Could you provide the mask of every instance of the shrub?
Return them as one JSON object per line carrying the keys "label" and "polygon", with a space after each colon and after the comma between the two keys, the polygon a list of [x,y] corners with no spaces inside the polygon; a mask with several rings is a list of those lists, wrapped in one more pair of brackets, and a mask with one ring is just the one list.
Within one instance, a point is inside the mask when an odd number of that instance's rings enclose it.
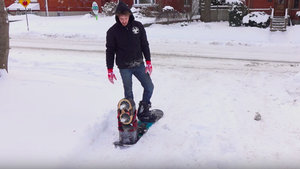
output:
{"label": "shrub", "polygon": [[231,9],[229,11],[229,25],[232,26],[241,26],[243,23],[243,18],[247,13],[247,7],[245,5],[241,4],[237,5],[233,5]]}
{"label": "shrub", "polygon": [[270,16],[264,12],[252,12],[250,13],[245,16],[244,16],[243,20],[243,24],[245,24],[245,26],[259,27],[264,28],[268,27],[270,24]]}
{"label": "shrub", "polygon": [[165,6],[162,10],[158,15],[156,18],[156,21],[163,21],[167,22],[168,25],[171,21],[176,21],[182,18],[183,18],[183,16],[180,12],[176,11],[173,7],[169,6]]}
{"label": "shrub", "polygon": [[153,17],[157,16],[157,13],[159,13],[157,8],[150,6],[152,7],[146,6],[143,6],[139,7],[132,7],[131,10],[135,17],[139,18],[140,17]]}
{"label": "shrub", "polygon": [[117,3],[115,2],[107,2],[103,5],[105,6],[100,7],[102,8],[102,13],[108,16],[110,16],[114,15],[116,9]]}

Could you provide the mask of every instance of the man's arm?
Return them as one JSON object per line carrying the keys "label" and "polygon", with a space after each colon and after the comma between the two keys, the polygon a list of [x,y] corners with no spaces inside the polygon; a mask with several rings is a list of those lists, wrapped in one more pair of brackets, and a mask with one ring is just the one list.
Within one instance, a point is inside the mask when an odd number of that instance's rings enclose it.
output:
{"label": "man's arm", "polygon": [[140,29],[141,27],[141,45],[142,51],[146,60],[147,61],[151,61],[151,57],[149,45],[147,38],[146,32],[143,25],[141,23]]}
{"label": "man's arm", "polygon": [[114,65],[115,51],[116,51],[115,49],[116,47],[114,38],[112,33],[110,29],[108,32],[107,30],[106,43],[106,64],[108,69],[113,69]]}

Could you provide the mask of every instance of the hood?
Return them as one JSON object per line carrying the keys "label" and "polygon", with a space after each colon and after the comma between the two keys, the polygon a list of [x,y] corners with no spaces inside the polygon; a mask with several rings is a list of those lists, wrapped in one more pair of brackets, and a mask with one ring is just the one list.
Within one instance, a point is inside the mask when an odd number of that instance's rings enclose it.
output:
{"label": "hood", "polygon": [[118,14],[124,13],[124,12],[128,11],[130,14],[129,23],[130,23],[134,20],[134,16],[133,16],[132,12],[128,6],[128,5],[121,1],[120,0],[116,8],[115,14],[115,18],[116,22],[120,23],[121,24],[117,15]]}

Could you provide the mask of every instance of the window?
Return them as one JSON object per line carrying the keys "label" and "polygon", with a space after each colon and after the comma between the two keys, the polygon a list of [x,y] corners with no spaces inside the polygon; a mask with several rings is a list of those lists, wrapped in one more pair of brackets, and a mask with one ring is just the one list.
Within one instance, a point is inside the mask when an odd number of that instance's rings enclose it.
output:
{"label": "window", "polygon": [[135,4],[145,5],[144,4],[146,5],[147,4],[154,4],[155,2],[155,0],[134,0]]}
{"label": "window", "polygon": [[190,5],[189,2],[189,0],[184,0],[184,5]]}
{"label": "window", "polygon": [[190,0],[184,0],[184,7],[190,7]]}
{"label": "window", "polygon": [[268,2],[272,2],[272,0],[268,0]]}
{"label": "window", "polygon": [[294,0],[294,8],[299,8],[299,0]]}

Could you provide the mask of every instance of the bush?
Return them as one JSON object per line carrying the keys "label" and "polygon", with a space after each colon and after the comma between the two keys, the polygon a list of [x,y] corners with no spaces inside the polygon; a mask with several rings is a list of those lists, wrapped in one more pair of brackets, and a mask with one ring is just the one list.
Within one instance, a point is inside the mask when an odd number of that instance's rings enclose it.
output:
{"label": "bush", "polygon": [[183,16],[180,12],[176,11],[173,7],[169,6],[165,6],[162,10],[158,15],[156,18],[156,21],[163,21],[168,23],[166,24],[168,24],[173,21],[176,21],[183,18]]}
{"label": "bush", "polygon": [[249,26],[256,27],[265,28],[269,26],[270,24],[270,16],[264,12],[252,12],[250,13],[245,16],[244,16],[243,20],[243,24],[245,24],[245,26]]}
{"label": "bush", "polygon": [[138,18],[143,17],[153,17],[157,16],[158,11],[157,10],[156,8],[152,7],[144,6],[140,6],[142,7],[132,7],[131,10],[134,16]]}
{"label": "bush", "polygon": [[241,4],[238,6],[239,5],[234,5],[233,4],[232,9],[229,10],[229,25],[232,26],[241,26],[243,23],[243,18],[247,13],[247,7],[245,5]]}
{"label": "bush", "polygon": [[226,4],[226,1],[224,0],[212,0],[211,3],[211,4],[216,5],[222,5]]}
{"label": "bush", "polygon": [[107,2],[103,5],[105,6],[100,7],[102,8],[102,13],[108,16],[110,16],[114,15],[116,9],[117,3],[115,2]]}

